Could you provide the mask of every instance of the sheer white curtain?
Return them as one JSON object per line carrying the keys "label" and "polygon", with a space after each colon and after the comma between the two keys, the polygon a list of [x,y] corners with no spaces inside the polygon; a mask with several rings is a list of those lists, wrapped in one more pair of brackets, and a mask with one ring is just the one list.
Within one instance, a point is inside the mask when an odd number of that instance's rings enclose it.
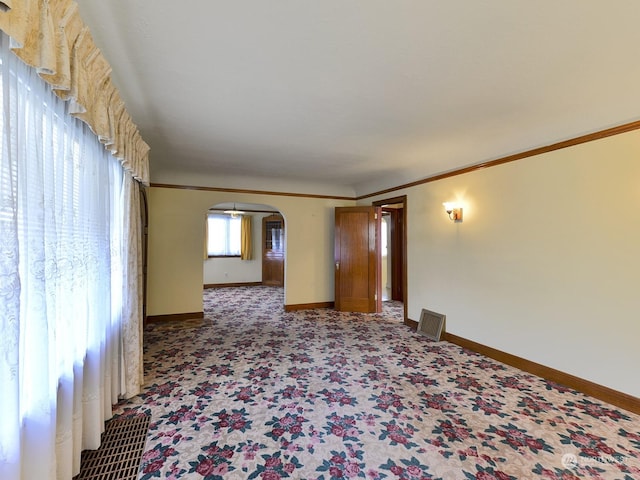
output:
{"label": "sheer white curtain", "polygon": [[139,205],[136,184],[117,159],[113,158],[86,125],[68,115],[66,103],[56,97],[32,68],[26,66],[9,51],[7,36],[0,36],[0,90],[2,109],[0,120],[0,387],[0,479],[69,479],[79,471],[80,449],[98,448],[104,424],[119,396],[137,395],[141,382],[141,358],[140,273],[138,264],[137,215]]}

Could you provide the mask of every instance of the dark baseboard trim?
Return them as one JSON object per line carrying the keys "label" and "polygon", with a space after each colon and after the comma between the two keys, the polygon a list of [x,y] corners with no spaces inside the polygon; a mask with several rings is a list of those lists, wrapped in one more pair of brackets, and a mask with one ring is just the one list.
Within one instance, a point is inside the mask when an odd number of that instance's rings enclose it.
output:
{"label": "dark baseboard trim", "polygon": [[147,316],[147,323],[161,322],[166,321],[177,321],[195,319],[204,318],[204,312],[187,312],[189,313],[184,313],[161,315],[157,315]]}
{"label": "dark baseboard trim", "polygon": [[300,304],[295,304],[285,305],[284,308],[286,312],[296,311],[301,310],[315,309],[322,308],[334,308],[334,302],[323,302]]}
{"label": "dark baseboard trim", "polygon": [[[553,382],[563,385],[610,404],[640,415],[640,398],[606,387],[584,379],[523,358],[464,338],[444,331],[441,339],[511,366]],[[407,318],[405,325],[417,329],[418,322]]]}
{"label": "dark baseboard trim", "polygon": [[252,286],[258,286],[262,285],[262,282],[240,282],[236,283],[232,283],[212,284],[204,284],[203,287],[204,289],[217,288],[231,287]]}
{"label": "dark baseboard trim", "polygon": [[414,330],[417,330],[418,324],[418,322],[407,317],[405,317],[404,322],[404,324]]}

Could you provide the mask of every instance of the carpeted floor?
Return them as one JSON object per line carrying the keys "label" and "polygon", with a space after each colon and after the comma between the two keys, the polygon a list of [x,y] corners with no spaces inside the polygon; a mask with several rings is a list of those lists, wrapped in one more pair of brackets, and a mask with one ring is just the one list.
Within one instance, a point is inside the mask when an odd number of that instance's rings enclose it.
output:
{"label": "carpeted floor", "polygon": [[431,342],[402,325],[401,304],[386,304],[382,315],[342,314],[326,309],[284,313],[282,290],[271,286],[205,290],[206,321],[174,329],[152,324],[145,332],[145,359],[146,389],[144,394],[118,406],[117,415],[148,413],[152,416],[139,479],[322,479],[533,479],[640,479],[640,417],[449,344]]}

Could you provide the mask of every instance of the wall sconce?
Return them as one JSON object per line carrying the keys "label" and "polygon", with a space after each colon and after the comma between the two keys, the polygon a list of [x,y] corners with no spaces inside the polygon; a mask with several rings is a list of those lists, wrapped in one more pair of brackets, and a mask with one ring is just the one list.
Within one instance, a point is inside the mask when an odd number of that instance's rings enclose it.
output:
{"label": "wall sconce", "polygon": [[455,222],[462,222],[463,215],[463,211],[462,207],[461,207],[456,204],[452,202],[445,202],[443,204],[448,215],[450,219]]}

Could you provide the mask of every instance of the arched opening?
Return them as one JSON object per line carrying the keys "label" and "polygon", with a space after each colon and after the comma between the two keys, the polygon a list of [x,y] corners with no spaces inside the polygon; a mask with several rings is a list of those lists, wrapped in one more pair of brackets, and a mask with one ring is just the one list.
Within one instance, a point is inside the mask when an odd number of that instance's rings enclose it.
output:
{"label": "arched opening", "polygon": [[284,227],[284,217],[279,210],[271,205],[233,202],[224,202],[212,205],[207,213],[206,253],[203,264],[203,282],[205,288],[259,285],[285,286],[286,234]]}

